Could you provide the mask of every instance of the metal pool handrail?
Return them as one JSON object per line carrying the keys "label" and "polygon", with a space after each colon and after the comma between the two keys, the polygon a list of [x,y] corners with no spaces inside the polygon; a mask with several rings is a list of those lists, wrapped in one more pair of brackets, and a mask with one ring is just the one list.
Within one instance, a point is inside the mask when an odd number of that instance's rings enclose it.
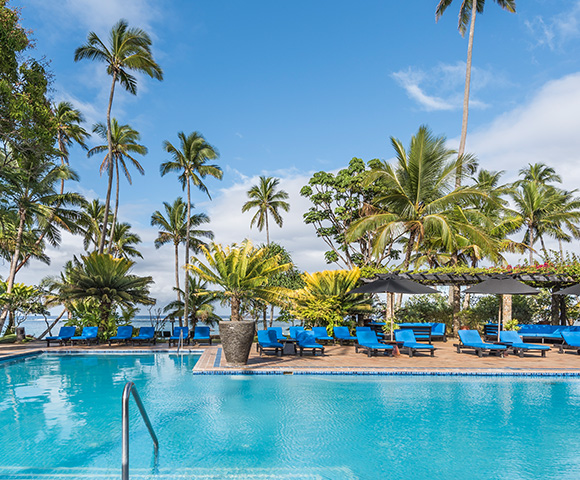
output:
{"label": "metal pool handrail", "polygon": [[136,404],[153,441],[155,458],[157,458],[158,452],[158,440],[152,426],[137,390],[133,382],[127,382],[124,388],[122,398],[122,480],[129,480],[129,403],[130,395],[132,394]]}

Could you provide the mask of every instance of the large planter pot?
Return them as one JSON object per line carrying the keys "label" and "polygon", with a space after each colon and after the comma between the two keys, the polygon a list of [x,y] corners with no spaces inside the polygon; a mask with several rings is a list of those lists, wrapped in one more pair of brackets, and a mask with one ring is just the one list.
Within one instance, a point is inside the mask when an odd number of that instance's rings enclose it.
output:
{"label": "large planter pot", "polygon": [[253,342],[255,331],[255,321],[221,321],[219,324],[220,337],[222,344],[224,354],[228,365],[235,366],[239,366],[247,364],[250,351]]}

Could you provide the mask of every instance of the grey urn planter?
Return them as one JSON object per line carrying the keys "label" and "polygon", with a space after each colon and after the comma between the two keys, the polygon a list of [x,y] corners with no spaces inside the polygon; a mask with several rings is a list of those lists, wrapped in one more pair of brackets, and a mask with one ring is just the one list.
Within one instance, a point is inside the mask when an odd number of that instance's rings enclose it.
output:
{"label": "grey urn planter", "polygon": [[255,321],[219,321],[219,327],[220,337],[224,354],[228,365],[233,366],[237,366],[246,365],[248,360],[251,347],[254,339],[255,329]]}

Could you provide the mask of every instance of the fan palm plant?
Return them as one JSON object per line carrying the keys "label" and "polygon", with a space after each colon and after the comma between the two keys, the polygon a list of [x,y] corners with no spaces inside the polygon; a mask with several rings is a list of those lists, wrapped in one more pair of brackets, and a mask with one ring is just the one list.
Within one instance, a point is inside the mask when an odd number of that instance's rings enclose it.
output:
{"label": "fan palm plant", "polygon": [[[138,28],[130,28],[125,20],[121,20],[111,28],[108,45],[103,42],[96,33],[90,32],[87,37],[87,43],[77,48],[74,57],[75,61],[86,59],[102,62],[107,65],[107,72],[112,78],[106,117],[108,149],[108,158],[113,158],[113,147],[111,125],[111,112],[116,83],[119,82],[123,88],[133,95],[137,94],[137,79],[129,72],[143,73],[158,80],[164,79],[162,70],[153,58],[151,50],[152,41],[146,31]],[[110,200],[110,188],[107,195],[102,233],[98,252],[103,254],[107,228]],[[108,172],[110,184],[113,173],[112,163],[110,163]]]}
{"label": "fan palm plant", "polygon": [[[89,157],[101,152],[108,151],[100,167],[101,175],[105,170],[108,172],[113,172],[116,179],[116,187],[115,206],[112,220],[111,233],[109,243],[109,251],[112,247],[113,241],[113,234],[116,229],[119,201],[119,166],[121,168],[130,185],[132,184],[132,179],[127,164],[126,159],[130,160],[130,162],[141,175],[145,173],[142,165],[130,154],[135,154],[146,155],[148,151],[146,147],[138,143],[140,139],[140,134],[129,125],[120,125],[114,117],[110,124],[111,147],[111,151],[108,145],[102,145],[96,146],[89,150],[87,154]],[[107,140],[108,132],[107,126],[101,123],[97,123],[93,128],[93,132],[98,134],[102,138]],[[112,186],[113,175],[109,174],[108,181],[108,186],[107,201],[110,201],[110,197]],[[109,151],[113,152],[109,155]]]}
{"label": "fan palm plant", "polygon": [[254,298],[261,299],[269,303],[280,303],[283,296],[288,294],[288,290],[281,287],[273,287],[268,284],[269,279],[279,273],[289,270],[293,266],[289,263],[281,264],[279,255],[268,257],[268,251],[266,247],[255,249],[250,241],[246,240],[239,245],[228,246],[224,247],[219,244],[212,243],[209,247],[200,246],[206,261],[207,265],[198,259],[185,267],[202,280],[221,288],[216,292],[224,301],[229,302],[231,309],[231,321],[241,321],[240,308],[242,301]]}

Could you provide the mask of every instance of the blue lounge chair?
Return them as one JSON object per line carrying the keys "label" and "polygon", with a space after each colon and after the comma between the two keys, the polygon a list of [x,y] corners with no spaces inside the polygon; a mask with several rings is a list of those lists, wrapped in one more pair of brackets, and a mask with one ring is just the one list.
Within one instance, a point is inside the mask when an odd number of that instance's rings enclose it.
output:
{"label": "blue lounge chair", "polygon": [[286,338],[283,334],[282,331],[282,327],[269,327],[268,330],[271,330],[276,332],[277,337],[278,341],[285,340],[286,340]]}
{"label": "blue lounge chair", "polygon": [[98,327],[94,326],[89,327],[84,327],[80,336],[75,336],[71,337],[70,341],[74,346],[74,342],[85,342],[88,346],[92,342],[98,343]]}
{"label": "blue lounge chair", "polygon": [[[375,332],[370,330],[364,330],[360,331],[357,331],[357,344],[355,348],[356,353],[358,353],[359,349],[363,349],[367,351],[367,355],[371,357],[373,353],[376,354],[380,351],[383,351],[385,355],[389,354],[391,357],[393,354],[393,346],[385,344],[379,342]],[[356,327],[359,328],[365,328],[363,327]]]}
{"label": "blue lounge chair", "polygon": [[292,326],[290,327],[289,328],[289,332],[290,336],[293,340],[297,340],[297,338],[298,334],[304,331],[304,327],[300,326]]}
{"label": "blue lounge chair", "polygon": [[313,326],[312,331],[317,341],[330,342],[334,344],[335,338],[328,335],[326,327],[314,327]]}
{"label": "blue lounge chair", "polygon": [[180,332],[182,332],[183,342],[189,344],[190,340],[189,339],[189,328],[187,327],[175,327],[172,336],[168,339],[169,347],[171,347],[173,343],[178,344],[180,337]]}
{"label": "blue lounge chair", "polygon": [[559,346],[559,353],[563,353],[564,349],[575,350],[580,354],[580,332],[569,332],[563,331],[561,334],[563,339],[563,343]]}
{"label": "blue lounge chair", "polygon": [[208,342],[211,347],[212,343],[212,339],[210,333],[210,327],[206,326],[195,326],[194,331],[193,340],[198,343],[200,343],[200,341],[204,341]]}
{"label": "blue lounge chair", "polygon": [[513,349],[514,354],[518,354],[520,357],[524,357],[524,352],[529,351],[537,351],[541,352],[541,356],[544,357],[546,356],[546,351],[550,351],[550,346],[544,345],[524,343],[521,338],[517,332],[512,330],[513,331],[500,331],[500,340],[501,344],[505,345],[509,348]]}
{"label": "blue lounge chair", "polygon": [[258,342],[256,347],[261,356],[263,352],[266,352],[267,350],[274,351],[276,355],[282,356],[284,347],[282,343],[278,342],[277,333],[273,330],[260,330],[257,332],[258,336]]}
{"label": "blue lounge chair", "polygon": [[324,355],[324,346],[318,343],[317,343],[315,335],[310,331],[303,331],[298,334],[297,339],[297,347],[299,351],[300,356],[303,356],[304,349],[312,349],[312,353],[315,357],[317,349],[321,351],[321,355]]}
{"label": "blue lounge chair", "polygon": [[395,336],[395,340],[401,350],[407,350],[409,357],[412,357],[415,352],[424,351],[429,351],[431,356],[434,356],[435,348],[434,346],[430,344],[418,343],[415,336],[413,330],[409,329],[399,329],[394,332]]}
{"label": "blue lounge chair", "polygon": [[155,335],[155,331],[154,327],[140,327],[138,335],[129,339],[132,343],[138,342],[141,344],[150,342],[155,346],[156,340]]}
{"label": "blue lounge chair", "polygon": [[51,341],[55,342],[56,341],[60,342],[61,346],[65,344],[75,335],[76,331],[76,327],[72,326],[61,326],[58,336],[44,337],[47,342],[47,347],[49,347]]}
{"label": "blue lounge chair", "polygon": [[116,336],[110,337],[109,340],[109,347],[112,343],[114,341],[120,342],[118,343],[125,342],[126,345],[133,334],[133,326],[127,325],[129,326],[122,326],[118,327]]}
{"label": "blue lounge chair", "polygon": [[358,339],[354,336],[350,336],[349,328],[344,326],[338,326],[333,328],[334,335],[336,340],[338,340],[341,345],[345,342],[351,341],[355,341]]}
{"label": "blue lounge chair", "polygon": [[366,332],[373,331],[371,327],[369,326],[358,326],[355,328],[355,332],[358,334],[360,332]]}
{"label": "blue lounge chair", "polygon": [[484,351],[492,352],[498,354],[503,358],[505,350],[508,348],[504,345],[492,344],[483,342],[478,331],[474,330],[459,330],[460,343],[455,345],[459,354],[462,349],[471,349],[475,351],[479,357],[482,357]]}

